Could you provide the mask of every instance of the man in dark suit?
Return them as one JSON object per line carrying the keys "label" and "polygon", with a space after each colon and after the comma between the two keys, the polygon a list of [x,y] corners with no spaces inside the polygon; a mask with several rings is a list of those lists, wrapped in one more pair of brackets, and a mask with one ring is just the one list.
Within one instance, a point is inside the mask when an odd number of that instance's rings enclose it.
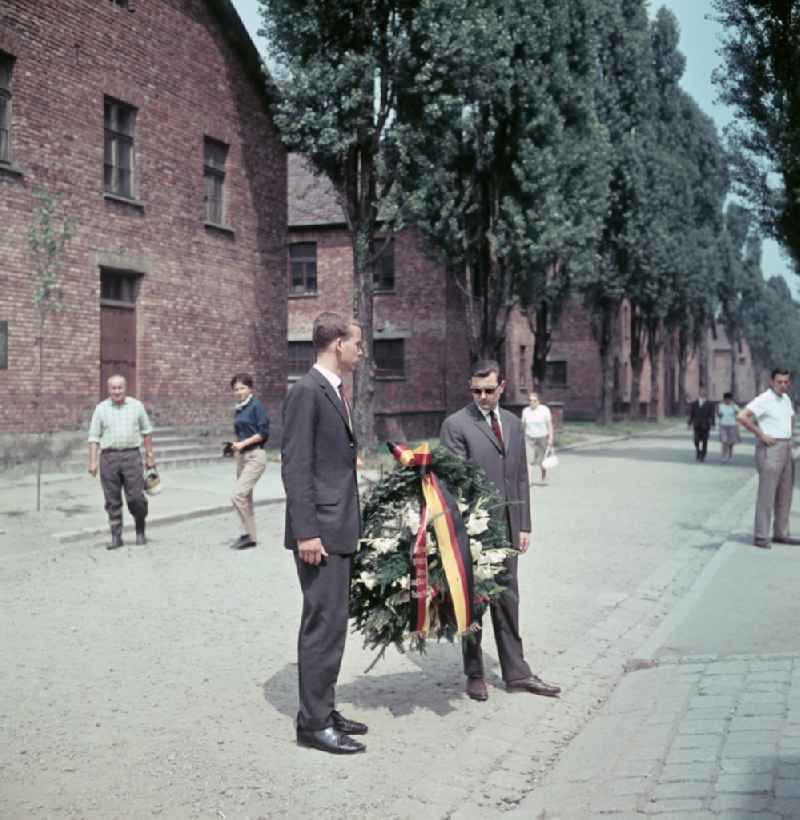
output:
{"label": "man in dark suit", "polygon": [[310,371],[291,387],[283,406],[282,475],[286,496],[285,546],[293,552],[303,597],[303,608],[298,638],[299,708],[297,719],[297,744],[343,755],[364,751],[366,746],[350,736],[367,733],[366,725],[344,718],[335,708],[335,690],[346,640],[351,563],[360,535],[360,514],[356,471],[357,447],[349,405],[342,389],[342,375],[354,370],[363,354],[360,327],[351,320],[332,313],[323,313],[315,319],[312,337],[317,361]]}
{"label": "man in dark suit", "polygon": [[705,461],[710,430],[715,424],[715,407],[713,402],[708,401],[704,387],[700,386],[697,399],[691,402],[687,426],[693,427],[694,433],[694,444],[696,452],[696,460],[700,462]]}
{"label": "man in dark suit", "polygon": [[[469,385],[475,401],[447,418],[441,426],[440,439],[443,446],[464,459],[481,467],[507,505],[504,512],[510,542],[523,554],[528,551],[531,531],[530,496],[523,426],[518,417],[498,406],[504,387],[499,364],[491,359],[475,363]],[[522,691],[549,696],[559,695],[560,687],[545,682],[533,673],[525,660],[519,629],[519,598],[517,574],[518,556],[507,558],[509,581],[508,589],[491,607],[491,615],[503,679],[508,691]],[[489,697],[485,681],[481,647],[481,631],[462,641],[467,696],[482,702]]]}

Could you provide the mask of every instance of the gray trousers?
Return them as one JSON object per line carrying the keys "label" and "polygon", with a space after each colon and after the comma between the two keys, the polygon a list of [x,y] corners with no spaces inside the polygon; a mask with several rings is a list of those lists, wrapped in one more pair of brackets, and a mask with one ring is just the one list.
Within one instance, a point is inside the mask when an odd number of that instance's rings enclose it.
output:
{"label": "gray trousers", "polygon": [[331,714],[335,707],[335,689],[343,655],[347,631],[352,555],[329,554],[324,565],[314,566],[301,561],[295,550],[294,557],[303,597],[303,606],[298,638],[299,708],[297,718],[297,728],[313,731],[323,729],[331,724]]}
{"label": "gray trousers", "polygon": [[791,440],[783,439],[768,447],[757,440],[755,455],[759,481],[755,513],[754,538],[758,539],[769,540],[771,517],[773,525],[772,529],[775,539],[789,536],[789,521],[794,483],[794,465]]}
{"label": "gray trousers", "polygon": [[[503,680],[507,683],[526,679],[532,675],[531,669],[525,660],[522,642],[519,632],[519,598],[517,574],[518,557],[514,556],[506,559],[506,563],[509,579],[507,590],[490,607],[491,617]],[[481,641],[482,630],[462,639],[464,672],[467,677],[484,677]]]}
{"label": "gray trousers", "polygon": [[100,458],[100,478],[105,500],[105,509],[112,529],[122,528],[122,491],[124,487],[127,505],[131,516],[138,521],[142,521],[147,517],[148,505],[144,490],[144,480],[141,453],[137,448],[122,450],[102,450]]}

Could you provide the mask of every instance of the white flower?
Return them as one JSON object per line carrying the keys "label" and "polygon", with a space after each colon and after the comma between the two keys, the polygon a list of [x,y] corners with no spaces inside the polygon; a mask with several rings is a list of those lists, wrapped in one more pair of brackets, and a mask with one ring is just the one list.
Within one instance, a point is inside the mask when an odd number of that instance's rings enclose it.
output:
{"label": "white flower", "polygon": [[369,540],[369,546],[378,553],[383,554],[396,551],[399,545],[399,537],[382,537]]}
{"label": "white flower", "polygon": [[476,510],[469,518],[466,524],[466,528],[469,535],[480,535],[488,529],[489,525],[489,516],[484,510]]}
{"label": "white flower", "polygon": [[409,589],[411,583],[409,575],[402,575],[394,581],[394,585],[399,587],[404,590]]}
{"label": "white flower", "polygon": [[437,543],[432,532],[429,529],[426,533],[426,554],[430,555],[438,553],[438,548]]}
{"label": "white flower", "polygon": [[359,580],[368,590],[372,590],[376,586],[378,581],[376,573],[366,571],[362,571],[359,576]]}
{"label": "white flower", "polygon": [[462,501],[460,500],[457,502],[459,511],[463,514],[465,512],[469,509],[469,505]]}
{"label": "white flower", "polygon": [[407,504],[404,509],[402,514],[403,520],[403,524],[414,533],[418,531],[420,524],[420,513],[418,505]]}
{"label": "white flower", "polygon": [[496,571],[492,564],[486,563],[479,563],[474,572],[474,577],[479,580],[490,580],[494,578]]}
{"label": "white flower", "polygon": [[476,539],[470,539],[469,543],[470,549],[471,554],[473,561],[477,561],[481,555],[482,551],[482,545],[480,541]]}

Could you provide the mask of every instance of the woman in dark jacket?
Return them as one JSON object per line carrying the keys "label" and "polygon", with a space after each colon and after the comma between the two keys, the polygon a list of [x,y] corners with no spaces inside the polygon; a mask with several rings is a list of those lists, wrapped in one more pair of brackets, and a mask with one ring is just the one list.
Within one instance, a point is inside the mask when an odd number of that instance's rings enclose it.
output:
{"label": "woman in dark jacket", "polygon": [[248,373],[237,373],[232,378],[230,384],[237,400],[234,419],[236,439],[231,445],[236,463],[236,474],[237,478],[232,503],[240,518],[243,532],[231,547],[235,549],[244,549],[255,547],[257,542],[253,502],[253,489],[266,468],[266,455],[265,448],[269,432],[269,420],[263,406],[253,393],[253,379]]}

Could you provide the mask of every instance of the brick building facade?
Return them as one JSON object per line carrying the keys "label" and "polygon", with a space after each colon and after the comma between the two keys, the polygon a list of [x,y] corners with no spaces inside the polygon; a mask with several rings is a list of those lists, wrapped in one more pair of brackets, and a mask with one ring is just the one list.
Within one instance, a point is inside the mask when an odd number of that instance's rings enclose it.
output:
{"label": "brick building facade", "polygon": [[48,430],[84,428],[109,374],[121,370],[159,423],[231,422],[230,374],[238,369],[252,370],[272,416],[277,417],[286,377],[286,155],[273,125],[257,52],[229,0],[4,0],[0,7],[0,354],[0,432],[35,430],[37,313],[34,302],[36,283],[26,236],[36,208],[35,190],[47,189],[75,224],[61,276],[63,309],[47,321],[43,399]]}
{"label": "brick building facade", "polygon": [[[382,246],[376,268],[374,355],[376,370],[376,427],[380,437],[407,439],[436,435],[444,415],[469,401],[466,385],[469,353],[464,331],[463,304],[454,286],[448,280],[441,265],[427,251],[417,230],[407,228]],[[342,215],[329,185],[312,174],[298,155],[289,156],[289,282],[288,337],[290,382],[302,375],[313,362],[311,331],[314,317],[326,310],[350,313],[353,289],[352,248]]]}
{"label": "brick building facade", "polygon": [[[465,388],[469,362],[463,300],[439,261],[426,249],[423,237],[412,228],[397,234],[377,263],[375,309],[376,410],[379,436],[408,438],[435,435],[443,417],[470,400]],[[312,174],[299,156],[289,156],[289,381],[302,375],[314,361],[310,343],[313,318],[324,310],[348,311],[352,297],[352,249],[341,210],[330,185]],[[600,412],[601,379],[599,353],[589,315],[577,300],[569,302],[553,329],[544,382],[535,386],[544,402],[562,407],[566,419],[594,420]],[[507,386],[503,403],[518,410],[527,403],[529,391],[534,388],[532,373],[534,336],[526,317],[515,308],[508,322],[503,352]],[[708,397],[718,401],[730,386],[731,361],[736,362],[739,399],[748,400],[755,392],[753,369],[746,343],[737,348],[735,358],[722,330],[708,333]],[[628,414],[631,394],[630,337],[626,304],[622,306],[617,321],[614,360],[614,404],[617,414]],[[677,413],[678,366],[662,364],[659,380],[659,402],[661,413]],[[649,363],[646,358],[641,378],[640,415],[646,416],[651,387]],[[691,356],[687,372],[688,395],[696,395],[699,379],[699,355]]]}

